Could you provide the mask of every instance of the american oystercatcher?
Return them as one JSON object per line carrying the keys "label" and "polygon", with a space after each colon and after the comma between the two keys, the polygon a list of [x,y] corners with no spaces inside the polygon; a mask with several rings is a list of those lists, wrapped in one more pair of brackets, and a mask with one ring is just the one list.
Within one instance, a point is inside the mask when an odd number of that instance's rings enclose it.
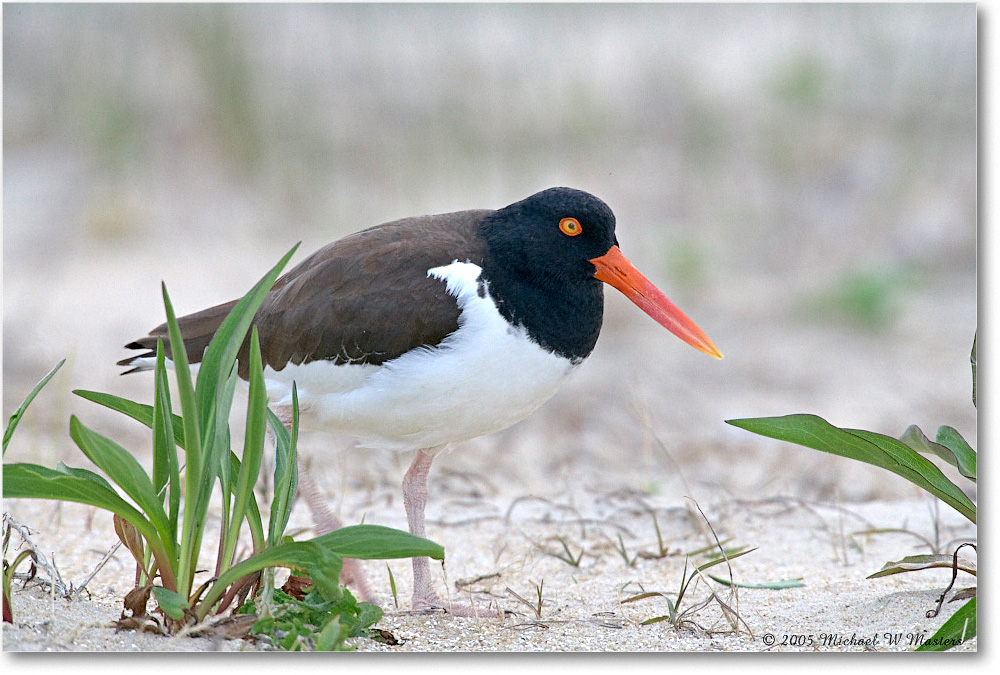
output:
{"label": "american oystercatcher", "polygon": [[[303,413],[357,438],[359,446],[417,453],[403,480],[403,497],[411,533],[423,537],[428,470],[434,458],[446,445],[501,430],[526,417],[554,394],[558,386],[593,350],[602,325],[604,282],[615,287],[655,320],[696,349],[716,358],[722,356],[706,335],[628,261],[617,246],[614,214],[603,201],[583,191],[563,187],[547,189],[499,210],[477,210],[402,219],[363,230],[321,248],[278,279],[255,316],[270,402],[284,420],[290,415],[292,381],[296,382]],[[235,300],[178,319],[188,360],[196,364]],[[440,600],[433,588],[427,558],[414,559],[413,608],[438,607],[457,614],[473,614],[470,608]],[[163,324],[126,348],[153,350],[159,337],[170,351],[166,328]],[[153,351],[119,361],[134,371],[150,368]],[[240,358],[244,378],[247,359]]]}

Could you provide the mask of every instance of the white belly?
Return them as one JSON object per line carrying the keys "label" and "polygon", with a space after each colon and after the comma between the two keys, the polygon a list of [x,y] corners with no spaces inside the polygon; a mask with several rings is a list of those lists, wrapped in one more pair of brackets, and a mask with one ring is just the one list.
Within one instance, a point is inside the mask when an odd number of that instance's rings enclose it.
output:
{"label": "white belly", "polygon": [[401,451],[432,447],[468,439],[507,428],[530,414],[549,398],[575,366],[569,360],[549,352],[530,340],[523,328],[514,328],[499,314],[491,298],[478,296],[479,265],[456,262],[427,271],[429,275],[446,281],[448,293],[455,295],[461,311],[458,330],[435,347],[416,349],[382,365],[334,365],[328,361],[316,361],[298,366],[290,365],[279,371],[264,369],[269,397],[275,405],[291,405],[291,382],[296,381],[301,407],[324,424],[356,436],[363,447],[387,448]]}

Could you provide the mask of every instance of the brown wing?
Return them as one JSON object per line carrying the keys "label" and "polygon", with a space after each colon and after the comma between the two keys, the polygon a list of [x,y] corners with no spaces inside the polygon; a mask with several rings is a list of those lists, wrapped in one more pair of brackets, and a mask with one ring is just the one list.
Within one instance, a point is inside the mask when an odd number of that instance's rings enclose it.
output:
{"label": "brown wing", "polygon": [[[200,362],[205,350],[213,338],[215,333],[233,307],[237,304],[238,299],[178,318],[184,343],[187,358],[190,363]],[[126,349],[137,349],[150,350],[141,354],[129,357],[118,362],[118,366],[134,366],[126,371],[122,375],[149,369],[146,365],[135,363],[140,359],[154,357],[157,339],[162,338],[164,342],[164,350],[167,357],[172,359],[172,353],[166,323],[156,327],[146,336],[125,345]]]}
{"label": "brown wing", "polygon": [[[442,281],[427,276],[427,270],[457,260],[483,264],[487,246],[477,235],[481,220],[490,211],[469,211],[411,218],[383,224],[346,237],[318,250],[280,278],[255,316],[264,363],[279,371],[289,363],[297,364],[329,359],[336,363],[381,364],[421,345],[434,346],[457,328],[459,311],[454,297],[448,294]],[[178,319],[189,362],[199,362],[212,337],[236,300]],[[138,359],[154,355],[157,338],[163,338],[168,356],[170,352],[165,323],[126,347],[151,351],[120,361],[118,365],[132,365]],[[241,352],[241,376],[246,377],[248,341]]]}

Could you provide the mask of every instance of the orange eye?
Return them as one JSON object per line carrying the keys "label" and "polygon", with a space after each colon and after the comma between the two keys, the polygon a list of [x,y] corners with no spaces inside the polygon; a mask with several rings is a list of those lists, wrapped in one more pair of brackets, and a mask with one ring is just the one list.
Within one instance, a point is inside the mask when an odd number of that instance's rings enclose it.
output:
{"label": "orange eye", "polygon": [[562,219],[559,224],[560,229],[566,236],[576,236],[582,233],[582,227],[577,219],[570,217]]}

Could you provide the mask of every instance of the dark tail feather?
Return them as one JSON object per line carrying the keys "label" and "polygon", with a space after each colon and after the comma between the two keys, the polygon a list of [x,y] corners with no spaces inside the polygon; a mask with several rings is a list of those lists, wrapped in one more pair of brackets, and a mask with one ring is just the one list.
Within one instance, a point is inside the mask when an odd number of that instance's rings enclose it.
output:
{"label": "dark tail feather", "polygon": [[[235,300],[178,318],[178,323],[184,343],[185,352],[189,363],[197,363],[201,361],[204,353],[219,327],[239,300]],[[127,349],[148,351],[118,361],[118,366],[134,366],[125,372],[121,375],[150,370],[153,365],[143,360],[155,359],[157,339],[163,339],[166,358],[172,358],[172,350],[165,322],[151,331],[148,335],[125,345]]]}

